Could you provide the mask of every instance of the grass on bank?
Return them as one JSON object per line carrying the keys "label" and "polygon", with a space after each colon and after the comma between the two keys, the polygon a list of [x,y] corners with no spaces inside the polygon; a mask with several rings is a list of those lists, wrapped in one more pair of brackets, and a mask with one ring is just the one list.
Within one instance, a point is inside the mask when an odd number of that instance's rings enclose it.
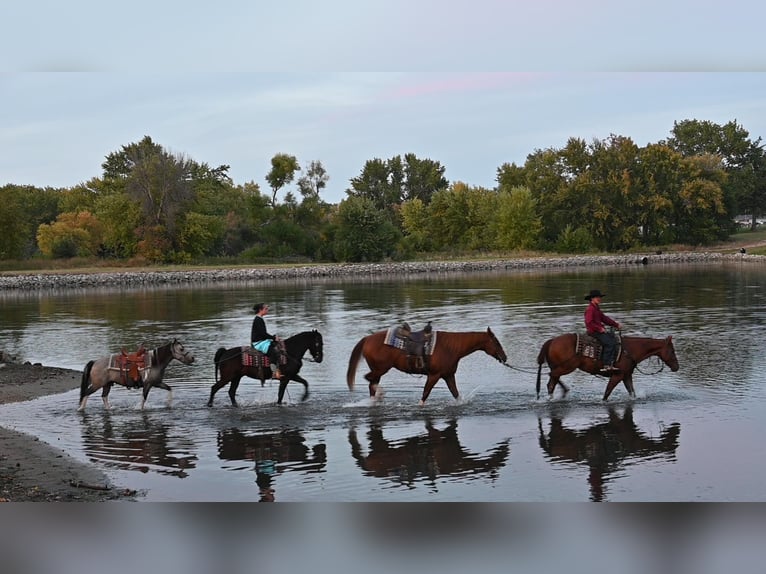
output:
{"label": "grass on bank", "polygon": [[[0,260],[0,274],[69,273],[118,273],[124,271],[181,271],[250,268],[255,267],[297,267],[314,264],[308,260],[244,262],[236,258],[209,259],[195,264],[173,265],[164,265],[150,264],[143,260],[133,259],[124,261],[80,258],[62,259],[50,259],[36,258],[28,260]],[[659,251],[670,252],[689,251],[730,252],[745,248],[749,255],[766,255],[766,229],[741,230],[730,236],[728,241],[704,247],[681,245],[660,246],[649,249],[637,249],[630,252],[637,254]],[[463,261],[557,257],[572,255],[560,253],[529,251],[507,252],[431,253],[418,256],[417,261]]]}

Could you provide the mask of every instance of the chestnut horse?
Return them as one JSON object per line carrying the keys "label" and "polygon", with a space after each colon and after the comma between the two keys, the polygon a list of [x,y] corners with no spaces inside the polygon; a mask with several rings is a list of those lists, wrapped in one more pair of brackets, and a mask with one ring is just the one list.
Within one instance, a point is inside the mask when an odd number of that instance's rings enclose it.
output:
{"label": "chestnut horse", "polygon": [[348,389],[353,390],[357,365],[363,356],[371,370],[365,377],[369,383],[369,392],[371,397],[375,397],[381,377],[392,368],[411,374],[426,374],[427,378],[419,405],[424,404],[432,389],[439,379],[444,379],[454,399],[459,399],[455,376],[460,359],[477,351],[483,351],[506,365],[507,355],[489,326],[486,331],[460,332],[435,331],[436,340],[433,351],[423,369],[415,369],[410,365],[405,351],[384,343],[387,331],[382,330],[362,338],[355,346],[349,359],[347,374]]}
{"label": "chestnut horse", "polygon": [[576,353],[577,335],[572,332],[550,339],[544,343],[537,358],[538,368],[536,391],[539,399],[542,367],[546,361],[551,370],[547,387],[549,398],[551,398],[557,384],[561,385],[565,395],[569,389],[559,378],[578,369],[595,375],[608,376],[609,380],[603,398],[605,402],[615,387],[622,381],[631,397],[635,397],[633,382],[633,372],[639,363],[651,356],[657,356],[674,372],[678,371],[679,366],[671,336],[662,339],[622,336],[621,341],[622,350],[615,366],[620,370],[602,375],[603,363],[599,360]]}

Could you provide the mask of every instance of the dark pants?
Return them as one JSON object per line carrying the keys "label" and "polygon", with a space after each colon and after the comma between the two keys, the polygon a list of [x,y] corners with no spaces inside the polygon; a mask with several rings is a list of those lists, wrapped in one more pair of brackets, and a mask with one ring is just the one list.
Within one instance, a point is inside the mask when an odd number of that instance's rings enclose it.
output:
{"label": "dark pants", "polygon": [[280,356],[279,349],[278,345],[276,341],[272,341],[269,347],[269,350],[267,354],[271,363],[275,367],[279,367]]}
{"label": "dark pants", "polygon": [[616,345],[616,341],[613,335],[605,332],[603,333],[592,333],[591,335],[599,341],[603,345],[602,360],[605,366],[613,365],[615,359]]}

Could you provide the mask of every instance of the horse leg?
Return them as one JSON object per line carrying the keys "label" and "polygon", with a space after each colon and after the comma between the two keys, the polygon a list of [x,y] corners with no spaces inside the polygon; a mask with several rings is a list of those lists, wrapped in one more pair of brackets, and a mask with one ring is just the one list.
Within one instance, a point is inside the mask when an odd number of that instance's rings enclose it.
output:
{"label": "horse leg", "polygon": [[423,392],[421,400],[419,401],[419,405],[423,406],[431,391],[434,386],[440,377],[437,375],[429,374],[425,383]]}
{"label": "horse leg", "polygon": [[231,382],[228,394],[230,398],[232,406],[239,407],[236,398],[236,391],[241,379],[241,374],[240,376],[234,377]]}
{"label": "horse leg", "polygon": [[115,383],[107,382],[104,386],[102,390],[102,400],[105,408],[108,410],[111,408],[108,400],[108,396],[112,386]]}
{"label": "horse leg", "polygon": [[459,397],[459,394],[456,383],[455,375],[454,374],[443,377],[447,385],[449,390],[456,401]]}
{"label": "horse leg", "polygon": [[308,382],[303,378],[296,374],[291,376],[283,376],[280,380],[278,395],[278,399],[277,404],[282,404],[283,397],[288,383],[290,380],[294,380],[303,384],[304,386],[304,393],[301,399],[301,401],[307,400],[309,393],[309,389]]}
{"label": "horse leg", "polygon": [[145,383],[144,388],[143,397],[141,405],[141,410],[143,410],[146,399],[151,388],[153,386],[166,390],[169,394],[168,393],[167,407],[170,408],[172,401],[172,388],[168,385],[162,381],[154,384]]}
{"label": "horse leg", "polygon": [[383,373],[377,374],[372,371],[368,373],[363,377],[369,382],[368,388],[370,397],[374,397],[377,396],[380,379]]}
{"label": "horse leg", "polygon": [[224,386],[230,382],[222,377],[221,380],[216,382],[211,388],[209,399],[207,403],[207,407],[212,407],[214,397],[217,391],[224,387]]}
{"label": "horse leg", "polygon": [[563,392],[562,397],[567,396],[565,395],[569,392],[569,388],[563,382],[560,377],[562,373],[559,373],[552,369],[549,376],[549,381],[547,385],[548,394],[548,398],[552,400],[556,385],[560,385]]}
{"label": "horse leg", "polygon": [[78,407],[78,411],[82,411],[85,409],[89,396],[97,391],[98,389],[93,387],[92,383],[83,394]]}
{"label": "horse leg", "polygon": [[605,392],[602,400],[606,401],[615,387],[616,387],[619,382],[623,380],[623,376],[618,372],[610,377],[609,381],[605,390]]}
{"label": "horse leg", "polygon": [[632,373],[625,373],[623,376],[623,382],[631,398],[635,398],[635,392],[633,384]]}

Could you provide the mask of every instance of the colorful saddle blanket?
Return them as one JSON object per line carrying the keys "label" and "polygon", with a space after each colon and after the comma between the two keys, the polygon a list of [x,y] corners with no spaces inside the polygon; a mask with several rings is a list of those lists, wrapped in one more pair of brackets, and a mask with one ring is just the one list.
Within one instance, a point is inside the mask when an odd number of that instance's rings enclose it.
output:
{"label": "colorful saddle blanket", "polygon": [[[271,363],[268,355],[250,346],[241,346],[242,365],[250,367],[270,367]],[[281,341],[276,341],[280,356],[279,365],[285,365],[287,362],[287,356],[284,342],[280,340]]]}

